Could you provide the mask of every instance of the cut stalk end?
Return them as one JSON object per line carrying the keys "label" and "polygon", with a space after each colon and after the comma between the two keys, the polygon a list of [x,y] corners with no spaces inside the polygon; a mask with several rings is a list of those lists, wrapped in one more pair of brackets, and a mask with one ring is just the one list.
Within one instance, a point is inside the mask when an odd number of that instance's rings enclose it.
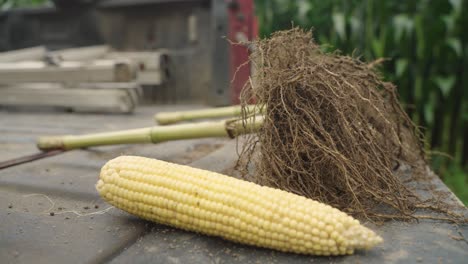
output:
{"label": "cut stalk end", "polygon": [[167,125],[176,123],[180,122],[184,120],[183,115],[179,112],[162,112],[164,113],[159,113],[154,116],[155,122],[161,125]]}
{"label": "cut stalk end", "polygon": [[64,136],[42,136],[44,137],[39,137],[37,141],[37,146],[39,149],[44,151],[62,149],[60,150],[65,150],[64,140]]}

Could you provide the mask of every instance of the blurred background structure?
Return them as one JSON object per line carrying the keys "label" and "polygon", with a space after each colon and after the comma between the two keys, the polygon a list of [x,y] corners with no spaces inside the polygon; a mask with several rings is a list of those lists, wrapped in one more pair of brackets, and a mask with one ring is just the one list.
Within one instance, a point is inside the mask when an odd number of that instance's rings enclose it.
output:
{"label": "blurred background structure", "polygon": [[[244,65],[237,73],[237,79],[231,84],[235,72],[248,58],[248,48],[242,45],[231,46],[227,39],[237,42],[247,41],[257,36],[257,28],[253,13],[253,2],[249,0],[224,1],[220,0],[66,0],[43,1],[39,0],[23,1],[1,1],[3,10],[0,14],[0,51],[8,51],[40,46],[44,46],[47,51],[53,51],[86,46],[107,45],[111,51],[124,52],[141,52],[130,56],[136,67],[137,82],[143,85],[143,99],[150,102],[168,103],[195,102],[213,105],[225,105],[238,102],[238,94],[250,74],[250,66]],[[150,83],[141,83],[140,75],[146,74],[148,55],[160,59],[153,68],[160,68],[163,81]],[[117,57],[100,54],[90,59],[114,59]],[[119,59],[128,58],[129,54],[120,53]]]}
{"label": "blurred background structure", "polygon": [[[432,166],[454,192],[467,204],[468,198],[468,35],[466,28],[468,21],[468,0],[454,0],[381,1],[373,0],[255,0],[260,36],[265,37],[277,30],[289,28],[294,25],[313,29],[315,39],[327,51],[338,51],[369,61],[386,58],[380,67],[385,78],[397,85],[400,98],[412,120],[420,126],[426,138]],[[247,47],[240,45],[230,46],[223,36],[239,43],[256,37],[257,27],[253,12],[253,0],[211,0],[159,1],[89,0],[75,1],[55,0],[59,8],[53,8],[51,2],[44,0],[2,0],[0,18],[0,51],[4,51],[43,45],[52,50],[83,46],[90,46],[106,44],[119,51],[130,50],[164,52],[169,60],[163,65],[167,70],[166,81],[156,86],[143,87],[144,99],[154,102],[184,102],[191,101],[204,102],[213,105],[223,105],[237,102],[237,95],[251,72],[247,65],[240,69],[236,79],[230,84],[236,69],[247,60],[248,52]],[[31,6],[45,4],[49,7],[31,8]]]}

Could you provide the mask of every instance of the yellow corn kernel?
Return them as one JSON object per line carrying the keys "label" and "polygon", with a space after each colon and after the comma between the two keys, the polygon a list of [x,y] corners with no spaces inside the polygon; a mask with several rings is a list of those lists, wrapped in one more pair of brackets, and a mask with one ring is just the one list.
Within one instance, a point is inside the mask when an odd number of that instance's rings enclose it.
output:
{"label": "yellow corn kernel", "polygon": [[382,238],[350,216],[330,206],[290,193],[240,180],[221,174],[143,157],[123,156],[112,160],[103,166],[96,188],[101,196],[111,204],[130,213],[149,220],[183,229],[216,236],[246,244],[279,250],[279,251],[318,255],[339,255],[352,254],[357,249],[368,249],[382,242]]}

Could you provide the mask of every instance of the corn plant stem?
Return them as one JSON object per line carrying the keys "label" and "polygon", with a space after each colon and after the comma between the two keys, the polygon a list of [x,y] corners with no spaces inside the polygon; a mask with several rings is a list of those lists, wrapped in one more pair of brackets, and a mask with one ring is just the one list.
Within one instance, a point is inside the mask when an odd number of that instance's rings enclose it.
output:
{"label": "corn plant stem", "polygon": [[[241,108],[240,104],[235,106],[231,106],[215,108],[195,110],[182,111],[172,112],[164,112],[156,114],[154,118],[157,123],[161,125],[166,125],[184,121],[191,121],[199,119],[212,118],[218,118],[240,116],[241,114]],[[255,105],[247,106],[247,112],[253,113]]]}
{"label": "corn plant stem", "polygon": [[241,121],[226,120],[214,122],[207,122],[166,126],[156,126],[152,127],[128,130],[81,135],[53,136],[39,137],[37,141],[37,147],[42,150],[50,150],[57,149],[68,150],[96,146],[126,144],[149,143],[157,143],[166,141],[215,137],[234,137],[243,134],[256,132],[261,127],[263,118],[256,118],[255,122],[248,122],[245,127]]}

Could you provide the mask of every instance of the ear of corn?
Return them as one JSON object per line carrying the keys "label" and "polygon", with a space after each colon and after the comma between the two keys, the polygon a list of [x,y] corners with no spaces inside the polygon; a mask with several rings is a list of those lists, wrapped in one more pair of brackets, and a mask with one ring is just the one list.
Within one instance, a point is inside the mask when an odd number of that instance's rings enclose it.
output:
{"label": "ear of corn", "polygon": [[219,236],[232,241],[288,252],[319,255],[339,255],[352,254],[355,249],[368,249],[381,242],[381,238],[351,217],[340,211],[327,205],[287,192],[259,185],[220,174],[152,159],[130,156],[122,156],[110,161],[103,167],[96,187],[101,196],[111,204],[128,212],[151,221],[205,234]]}

